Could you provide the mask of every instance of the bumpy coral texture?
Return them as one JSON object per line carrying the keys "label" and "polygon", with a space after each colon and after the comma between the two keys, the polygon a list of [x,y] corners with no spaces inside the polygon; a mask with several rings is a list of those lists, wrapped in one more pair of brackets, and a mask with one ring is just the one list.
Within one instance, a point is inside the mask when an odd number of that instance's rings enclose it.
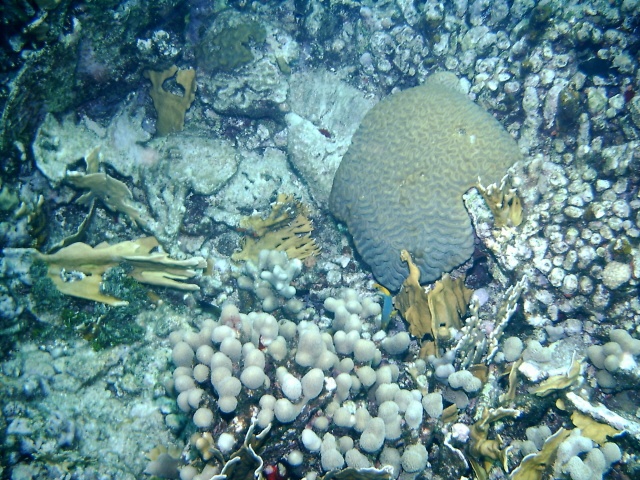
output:
{"label": "bumpy coral texture", "polygon": [[462,94],[431,76],[424,84],[393,95],[378,103],[364,118],[335,176],[329,206],[334,215],[346,224],[362,257],[371,268],[378,281],[393,290],[398,290],[408,274],[407,266],[400,258],[401,249],[408,250],[419,268],[421,281],[429,283],[469,259],[473,251],[474,238],[471,223],[461,196],[477,182],[479,175],[485,184],[499,181],[513,163],[521,158],[516,142],[491,115]]}

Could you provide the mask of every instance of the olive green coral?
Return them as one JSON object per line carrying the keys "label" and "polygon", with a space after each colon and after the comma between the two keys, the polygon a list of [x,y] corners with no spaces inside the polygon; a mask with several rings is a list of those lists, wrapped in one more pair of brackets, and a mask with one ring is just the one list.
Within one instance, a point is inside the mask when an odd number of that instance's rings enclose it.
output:
{"label": "olive green coral", "polygon": [[254,57],[250,47],[250,42],[261,43],[266,39],[266,28],[257,21],[247,20],[234,25],[229,25],[218,31],[213,29],[208,32],[203,41],[197,48],[197,54],[200,66],[209,73],[213,74],[219,71],[232,71],[252,61]]}
{"label": "olive green coral", "polygon": [[472,226],[461,196],[475,184],[479,176],[490,184],[499,181],[513,163],[522,157],[517,144],[494,117],[449,85],[445,85],[440,75],[430,77],[423,85],[394,94],[378,103],[364,118],[335,176],[329,202],[330,209],[338,219],[345,222],[363,259],[371,268],[378,281],[392,290],[398,290],[409,270],[399,256],[400,250],[407,249],[421,272],[421,282],[431,282],[470,258],[474,247]]}

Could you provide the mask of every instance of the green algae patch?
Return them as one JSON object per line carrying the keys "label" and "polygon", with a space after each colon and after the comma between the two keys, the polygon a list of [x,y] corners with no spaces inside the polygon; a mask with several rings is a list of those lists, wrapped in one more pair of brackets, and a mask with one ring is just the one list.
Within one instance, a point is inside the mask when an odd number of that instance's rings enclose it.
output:
{"label": "green algae patch", "polygon": [[219,72],[229,72],[249,63],[255,58],[251,49],[252,44],[258,45],[266,41],[266,28],[257,21],[247,21],[234,25],[225,27],[218,31],[210,30],[197,49],[197,56],[200,68],[211,74]]}

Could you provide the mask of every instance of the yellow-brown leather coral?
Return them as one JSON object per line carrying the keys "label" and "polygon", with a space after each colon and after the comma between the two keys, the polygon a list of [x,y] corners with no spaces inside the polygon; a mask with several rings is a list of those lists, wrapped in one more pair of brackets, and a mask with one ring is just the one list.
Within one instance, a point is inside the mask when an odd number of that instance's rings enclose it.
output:
{"label": "yellow-brown leather coral", "polygon": [[37,253],[36,257],[47,264],[49,277],[61,293],[114,306],[128,305],[127,302],[103,293],[101,289],[102,275],[109,269],[124,263],[132,267],[128,275],[141,283],[169,287],[184,290],[199,290],[199,285],[183,282],[197,275],[196,269],[202,269],[207,266],[203,257],[194,257],[184,260],[172,260],[167,254],[154,251],[160,245],[154,237],[145,237],[132,241],[126,241],[111,245],[103,242],[95,247],[79,242],[73,243],[51,255]]}
{"label": "yellow-brown leather coral", "polygon": [[420,340],[426,335],[430,335],[434,339],[437,356],[440,344],[450,341],[451,335],[450,328],[460,329],[462,325],[462,318],[466,313],[472,290],[466,288],[462,278],[453,279],[447,274],[443,275],[442,279],[436,282],[432,289],[427,293],[420,284],[420,271],[413,261],[408,251],[402,250],[400,256],[402,260],[408,264],[409,274],[395,300],[395,306],[409,324],[409,332]]}
{"label": "yellow-brown leather coral", "polygon": [[519,410],[506,408],[499,408],[495,409],[485,409],[480,419],[471,426],[471,438],[467,457],[477,478],[483,480],[487,479],[489,470],[494,462],[499,462],[504,469],[507,470],[507,459],[506,457],[507,449],[503,447],[503,441],[498,434],[495,439],[489,439],[489,430],[492,424],[501,419],[510,417],[514,418],[519,416],[521,412]]}
{"label": "yellow-brown leather coral", "polygon": [[499,185],[497,183],[491,184],[486,188],[478,181],[476,187],[490,209],[494,217],[494,223],[495,227],[507,227],[511,226],[515,227],[521,225],[523,218],[523,209],[521,201],[515,189],[509,187],[506,182],[508,176],[504,176]]}
{"label": "yellow-brown leather coral", "polygon": [[77,199],[77,203],[89,206],[90,211],[93,210],[94,201],[97,199],[110,211],[124,213],[134,222],[140,226],[145,226],[146,222],[142,219],[140,210],[134,205],[132,193],[126,185],[126,184],[114,178],[107,174],[98,171],[99,163],[99,147],[96,147],[85,157],[86,169],[85,173],[73,171],[67,173],[66,180],[74,186],[78,188],[88,190]]}
{"label": "yellow-brown leather coral", "polygon": [[[182,131],[186,112],[191,105],[195,98],[196,85],[195,80],[195,69],[180,70],[174,65],[168,69],[160,72],[151,70],[144,71],[144,76],[152,82],[152,87],[150,92],[158,117],[156,127],[158,135],[163,136],[175,132]],[[180,85],[184,88],[184,95],[180,96],[167,91],[162,86],[164,81],[174,76],[176,74],[176,83]]]}
{"label": "yellow-brown leather coral", "polygon": [[313,255],[319,255],[320,249],[310,234],[313,230],[311,222],[307,216],[308,212],[305,206],[291,195],[279,194],[276,200],[272,205],[272,210],[266,218],[256,215],[244,218],[240,223],[240,228],[249,234],[243,240],[242,250],[233,254],[232,259],[236,261],[245,260],[257,260],[260,250],[276,250],[285,251],[290,259],[297,258],[301,260]]}

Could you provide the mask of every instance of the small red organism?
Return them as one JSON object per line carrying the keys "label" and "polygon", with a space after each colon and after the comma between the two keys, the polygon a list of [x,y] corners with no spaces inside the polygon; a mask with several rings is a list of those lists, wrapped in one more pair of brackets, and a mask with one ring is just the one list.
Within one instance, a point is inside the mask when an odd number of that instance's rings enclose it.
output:
{"label": "small red organism", "polygon": [[281,473],[278,465],[266,465],[263,470],[263,473],[266,480],[285,480],[287,475]]}
{"label": "small red organism", "polygon": [[331,139],[332,137],[330,131],[324,128],[319,128],[318,130],[321,134],[327,138]]}
{"label": "small red organism", "polygon": [[629,103],[635,96],[635,92],[632,86],[633,85],[627,85],[623,93],[623,98],[624,96],[625,103]]}

